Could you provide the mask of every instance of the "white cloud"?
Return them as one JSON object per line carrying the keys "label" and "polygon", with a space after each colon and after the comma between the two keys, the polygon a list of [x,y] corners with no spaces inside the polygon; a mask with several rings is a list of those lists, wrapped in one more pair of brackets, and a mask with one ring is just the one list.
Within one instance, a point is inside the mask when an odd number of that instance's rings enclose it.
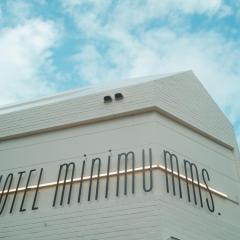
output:
{"label": "white cloud", "polygon": [[1,77],[0,82],[0,103],[3,104],[22,99],[28,99],[33,97],[47,94],[54,91],[54,87],[48,82],[44,78],[51,69],[51,49],[57,41],[57,33],[55,29],[55,25],[49,21],[43,21],[39,19],[33,19],[24,22],[23,24],[10,28],[5,28],[0,30],[0,73]]}
{"label": "white cloud", "polygon": [[152,19],[162,19],[166,18],[173,23],[179,23],[181,20],[181,16],[186,15],[200,14],[213,15],[219,15],[219,17],[223,17],[232,13],[231,9],[228,5],[224,4],[222,0],[211,0],[207,1],[203,0],[144,0],[135,1],[129,0],[114,2],[108,0],[104,1],[84,0],[71,0],[67,1],[61,0],[63,9],[74,18],[77,26],[87,35],[104,35],[100,28],[104,28],[110,21],[112,27],[125,30],[133,28],[137,25],[143,24]]}
{"label": "white cloud", "polygon": [[31,16],[33,10],[31,5],[29,2],[21,0],[17,0],[13,1],[8,1],[7,4],[7,8],[11,16],[11,20],[13,20],[18,23],[23,21]]}

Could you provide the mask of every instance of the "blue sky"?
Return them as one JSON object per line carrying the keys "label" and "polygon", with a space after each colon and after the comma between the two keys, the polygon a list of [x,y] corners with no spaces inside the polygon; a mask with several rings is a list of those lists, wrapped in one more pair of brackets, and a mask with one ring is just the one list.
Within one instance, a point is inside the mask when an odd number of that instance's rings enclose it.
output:
{"label": "blue sky", "polygon": [[240,0],[229,1],[215,0],[119,0],[112,1],[108,0],[27,0],[0,0],[0,105],[34,98],[105,81],[119,81],[125,78],[150,75],[180,71],[192,69],[217,103],[226,114],[234,126],[240,144],[240,9]]}

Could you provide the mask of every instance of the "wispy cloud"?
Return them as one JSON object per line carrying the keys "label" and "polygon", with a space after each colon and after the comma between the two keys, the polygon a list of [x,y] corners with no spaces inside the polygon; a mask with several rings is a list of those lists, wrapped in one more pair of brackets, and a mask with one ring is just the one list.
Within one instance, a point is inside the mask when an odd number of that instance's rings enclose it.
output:
{"label": "wispy cloud", "polygon": [[[56,91],[55,82],[49,80],[57,75],[52,56],[53,51],[57,44],[59,39],[60,33],[58,26],[55,20],[44,19],[44,17],[37,14],[37,9],[34,4],[35,0],[31,1],[14,0],[12,1],[2,1],[0,4],[0,71],[1,78],[0,83],[0,103],[5,104],[16,101],[29,99],[40,96],[49,94]],[[38,4],[41,4],[40,0]]]}
{"label": "wispy cloud", "polygon": [[47,75],[50,74],[51,68],[51,48],[55,43],[57,34],[54,28],[54,24],[52,22],[35,19],[34,20],[30,20],[22,24],[15,27],[4,28],[0,30],[0,73],[1,77],[0,86],[1,91],[0,100],[1,104],[8,103],[20,99],[24,99],[42,95],[48,94],[54,90],[51,82],[45,81],[48,79]]}

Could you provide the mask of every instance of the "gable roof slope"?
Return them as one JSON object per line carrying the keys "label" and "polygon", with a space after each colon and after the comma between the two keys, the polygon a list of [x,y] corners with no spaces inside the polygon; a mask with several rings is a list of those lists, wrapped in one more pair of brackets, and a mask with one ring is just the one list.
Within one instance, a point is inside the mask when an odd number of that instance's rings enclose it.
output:
{"label": "gable roof slope", "polygon": [[[40,132],[63,128],[64,127],[74,126],[117,117],[146,111],[155,110],[197,131],[203,135],[207,136],[231,149],[235,147],[235,138],[233,128],[229,121],[191,70],[186,72],[141,78],[130,79],[117,83],[83,88],[44,98],[14,105],[4,106],[0,109],[0,140],[8,139]],[[117,92],[122,92],[124,96],[124,100],[120,103],[104,104],[102,99],[106,95],[112,95]]]}

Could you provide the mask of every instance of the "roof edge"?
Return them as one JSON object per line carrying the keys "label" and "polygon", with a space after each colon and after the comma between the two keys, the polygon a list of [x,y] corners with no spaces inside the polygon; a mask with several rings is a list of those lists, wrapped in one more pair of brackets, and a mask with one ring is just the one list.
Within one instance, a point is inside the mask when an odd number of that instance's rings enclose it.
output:
{"label": "roof edge", "polygon": [[151,81],[163,79],[180,74],[188,72],[194,73],[191,70],[187,71],[170,73],[140,77],[128,78],[129,79],[119,80],[113,84],[109,84],[108,82],[100,83],[83,87],[62,92],[38,98],[31,100],[24,101],[16,103],[7,104],[7,105],[0,106],[0,115],[3,114],[22,110],[38,106],[42,106],[48,104],[59,102],[79,97],[107,91],[117,89],[122,87],[135,86],[133,85],[143,84]]}

